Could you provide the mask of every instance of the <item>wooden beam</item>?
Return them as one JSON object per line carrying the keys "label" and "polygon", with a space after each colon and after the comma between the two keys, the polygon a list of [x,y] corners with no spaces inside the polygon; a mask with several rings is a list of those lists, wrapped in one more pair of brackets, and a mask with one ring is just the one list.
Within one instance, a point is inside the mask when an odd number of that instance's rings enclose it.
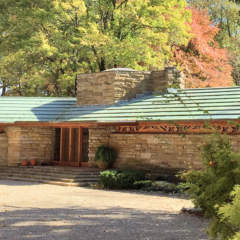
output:
{"label": "wooden beam", "polygon": [[[195,125],[207,123],[216,124],[223,124],[227,125],[234,122],[236,123],[240,123],[240,121],[239,119],[229,120],[214,120],[208,119],[210,120],[193,120],[169,121],[139,121],[135,124],[138,126],[158,125],[169,124],[175,125],[180,124],[178,125],[185,124],[191,124]],[[127,125],[130,126],[132,125]],[[122,126],[124,126],[123,124]]]}
{"label": "wooden beam", "polygon": [[69,128],[69,138],[68,153],[68,161],[71,162],[72,158],[71,159],[72,151],[72,128]]}
{"label": "wooden beam", "polygon": [[240,123],[240,119],[228,120],[214,120],[208,119],[210,120],[196,120],[166,121],[147,121],[127,122],[98,122],[25,122],[5,123],[0,123],[1,128],[2,127],[12,126],[35,127],[50,127],[61,128],[66,127],[64,128],[71,127],[76,128],[83,127],[87,128],[91,127],[112,126],[133,126],[158,124],[171,123],[183,124],[188,123],[202,123],[206,122],[213,123],[222,123],[235,122]]}
{"label": "wooden beam", "polygon": [[63,128],[60,128],[60,162],[63,162]]}
{"label": "wooden beam", "polygon": [[102,127],[109,126],[126,126],[124,125],[129,126],[134,126],[139,124],[136,122],[105,122],[107,123],[102,122],[98,122],[97,125],[98,126],[104,126]]}
{"label": "wooden beam", "polygon": [[4,126],[4,127],[8,126],[33,127],[53,127],[57,128],[66,127],[64,128],[73,127],[77,128],[82,127],[96,127],[97,125],[97,123],[91,122],[17,122],[13,123],[0,123],[0,126]]}
{"label": "wooden beam", "polygon": [[83,138],[83,129],[81,126],[78,130],[78,164],[79,168],[81,166],[82,158],[82,148],[83,140],[82,142]]}
{"label": "wooden beam", "polygon": [[217,132],[224,134],[231,134],[233,135],[240,134],[240,124],[236,121],[186,121],[184,122],[150,122],[142,123],[136,126],[115,126],[115,133],[129,133],[133,134],[140,133],[151,133],[172,134],[207,134]]}

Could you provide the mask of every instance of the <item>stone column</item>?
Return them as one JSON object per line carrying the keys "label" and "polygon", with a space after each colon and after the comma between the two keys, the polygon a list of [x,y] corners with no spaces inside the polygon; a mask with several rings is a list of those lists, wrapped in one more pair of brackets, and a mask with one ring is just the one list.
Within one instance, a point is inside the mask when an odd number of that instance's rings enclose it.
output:
{"label": "stone column", "polygon": [[95,154],[98,147],[99,146],[103,144],[105,145],[109,145],[110,136],[111,130],[108,128],[90,128],[89,131],[89,161],[88,163],[89,167],[95,167],[96,165],[95,161],[94,160]]}
{"label": "stone column", "polygon": [[165,70],[165,77],[168,84],[168,88],[169,87],[184,89],[185,87],[185,77],[183,72],[181,72],[174,67],[166,67]]}
{"label": "stone column", "polygon": [[8,159],[8,138],[6,134],[7,133],[0,133],[0,166],[7,166],[8,162],[7,157]]}
{"label": "stone column", "polygon": [[21,127],[7,127],[5,130],[7,134],[8,138],[8,166],[18,166],[20,163],[21,145]]}

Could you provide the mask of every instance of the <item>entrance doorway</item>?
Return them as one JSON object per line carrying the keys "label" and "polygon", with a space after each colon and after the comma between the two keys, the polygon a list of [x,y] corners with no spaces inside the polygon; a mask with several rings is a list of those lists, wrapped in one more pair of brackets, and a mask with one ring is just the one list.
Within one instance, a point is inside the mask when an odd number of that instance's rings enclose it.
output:
{"label": "entrance doorway", "polygon": [[78,128],[74,127],[70,128],[63,127],[65,128],[57,128],[56,131],[55,150],[54,163],[58,165],[66,166],[79,167],[87,167],[88,165],[88,151],[89,133],[88,129],[80,127]]}

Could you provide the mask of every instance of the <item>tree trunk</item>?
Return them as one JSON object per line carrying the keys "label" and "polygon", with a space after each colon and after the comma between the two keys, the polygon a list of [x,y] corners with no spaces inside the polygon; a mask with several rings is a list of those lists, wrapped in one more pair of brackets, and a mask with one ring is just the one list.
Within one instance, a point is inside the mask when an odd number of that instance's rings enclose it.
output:
{"label": "tree trunk", "polygon": [[99,70],[102,71],[106,70],[105,61],[102,57],[101,60],[99,64]]}
{"label": "tree trunk", "polygon": [[4,84],[2,87],[2,91],[1,96],[5,96],[6,94],[6,86]]}

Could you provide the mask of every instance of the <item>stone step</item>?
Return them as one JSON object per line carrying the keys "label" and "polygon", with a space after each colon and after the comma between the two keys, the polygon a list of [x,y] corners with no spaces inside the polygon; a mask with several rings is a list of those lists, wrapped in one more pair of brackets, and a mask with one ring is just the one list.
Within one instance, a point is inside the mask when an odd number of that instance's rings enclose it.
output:
{"label": "stone step", "polygon": [[58,167],[52,166],[38,166],[30,167],[32,166],[24,167],[20,167],[22,166],[18,167],[19,168],[29,168],[40,169],[44,169],[54,171],[72,172],[83,172],[87,171],[92,172],[99,171],[99,169],[95,168],[79,167],[80,168],[74,167],[62,167],[56,166]]}
{"label": "stone step", "polygon": [[34,171],[50,172],[67,173],[85,173],[87,172],[92,173],[99,172],[99,169],[91,168],[71,168],[63,167],[65,168],[59,167],[47,167],[37,166],[35,167],[0,167],[0,171],[4,171],[4,170],[8,171],[12,170],[13,171],[15,170],[20,171],[18,170],[29,171],[35,170]]}
{"label": "stone step", "polygon": [[65,186],[69,186],[82,187],[86,187],[92,185],[90,184],[94,184],[94,181],[93,183],[89,182],[85,182],[81,183],[82,182],[76,183],[66,182],[56,181],[46,180],[36,179],[28,178],[12,177],[8,177],[4,178],[0,177],[0,179],[5,180],[21,181],[28,182],[32,182],[48,184],[58,185]]}
{"label": "stone step", "polygon": [[0,167],[0,179],[5,179],[25,181],[54,184],[58,185],[71,186],[85,186],[98,183],[99,179],[99,169],[83,168],[75,168],[48,166],[35,166],[33,167]]}
{"label": "stone step", "polygon": [[49,176],[38,174],[31,174],[13,173],[2,173],[1,175],[2,179],[4,177],[15,177],[24,178],[41,179],[52,180],[56,181],[69,182],[97,182],[99,181],[99,177],[97,176],[80,176],[73,178],[66,178],[63,176],[53,176],[55,175]]}
{"label": "stone step", "polygon": [[30,174],[34,173],[35,174],[39,174],[49,176],[60,176],[68,178],[73,178],[81,176],[99,176],[99,172],[82,172],[70,173],[61,172],[47,171],[39,169],[19,169],[15,168],[17,169],[0,169],[0,173],[17,173]]}

